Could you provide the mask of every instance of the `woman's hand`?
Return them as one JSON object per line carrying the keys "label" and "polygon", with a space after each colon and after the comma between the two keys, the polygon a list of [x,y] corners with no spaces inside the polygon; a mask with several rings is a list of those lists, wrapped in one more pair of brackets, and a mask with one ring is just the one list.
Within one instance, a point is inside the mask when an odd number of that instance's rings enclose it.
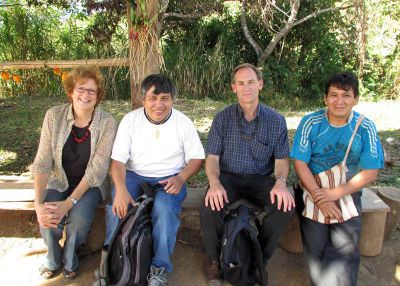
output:
{"label": "woman's hand", "polygon": [[51,211],[52,217],[52,222],[56,222],[56,228],[57,226],[72,207],[73,205],[72,201],[68,199],[67,199],[63,201],[50,202],[46,202],[45,205],[46,208]]}
{"label": "woman's hand", "polygon": [[49,205],[46,205],[46,203],[37,203],[39,204],[35,204],[35,209],[37,217],[38,222],[41,227],[46,228],[54,227],[54,228],[58,226],[59,221],[56,215],[53,213],[54,207]]}

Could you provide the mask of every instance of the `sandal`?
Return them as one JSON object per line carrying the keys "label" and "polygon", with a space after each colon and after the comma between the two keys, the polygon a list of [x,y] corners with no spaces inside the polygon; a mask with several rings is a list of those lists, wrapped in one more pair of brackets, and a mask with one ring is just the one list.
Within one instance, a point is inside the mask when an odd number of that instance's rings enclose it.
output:
{"label": "sandal", "polygon": [[65,278],[70,279],[74,279],[78,274],[78,269],[77,269],[74,271],[69,271],[65,269],[63,269],[63,274]]}
{"label": "sandal", "polygon": [[54,277],[58,270],[59,269],[53,270],[52,270],[47,267],[43,265],[39,268],[40,276],[45,279],[49,279],[53,277]]}

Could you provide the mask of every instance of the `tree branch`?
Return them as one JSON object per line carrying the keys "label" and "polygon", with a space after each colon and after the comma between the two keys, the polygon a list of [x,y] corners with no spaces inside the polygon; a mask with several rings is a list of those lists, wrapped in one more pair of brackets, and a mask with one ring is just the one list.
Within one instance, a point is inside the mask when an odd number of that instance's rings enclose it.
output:
{"label": "tree branch", "polygon": [[291,9],[291,13],[284,27],[280,29],[278,33],[276,33],[268,45],[262,53],[262,54],[258,59],[258,63],[256,64],[260,67],[264,66],[265,61],[272,52],[278,43],[292,28],[294,24],[300,5],[300,0],[292,0]]}
{"label": "tree branch", "polygon": [[172,17],[184,19],[195,19],[200,18],[206,15],[205,13],[193,14],[182,14],[174,12],[170,12],[168,13],[164,13],[163,18],[164,19],[168,17]]}
{"label": "tree branch", "polygon": [[354,5],[350,5],[348,6],[336,7],[332,7],[323,9],[316,11],[315,12],[308,15],[301,19],[294,22],[293,26],[296,26],[304,22],[321,14],[340,10],[348,9],[354,7]]}
{"label": "tree branch", "polygon": [[17,6],[28,6],[28,4],[21,4],[17,3],[13,4],[1,4],[0,2],[0,8],[14,7]]}
{"label": "tree branch", "polygon": [[247,2],[246,0],[242,0],[241,13],[240,20],[241,18],[241,24],[244,35],[246,39],[254,49],[256,52],[258,59],[263,53],[261,46],[255,41],[255,40],[250,33],[250,32],[247,25],[246,14],[246,6]]}

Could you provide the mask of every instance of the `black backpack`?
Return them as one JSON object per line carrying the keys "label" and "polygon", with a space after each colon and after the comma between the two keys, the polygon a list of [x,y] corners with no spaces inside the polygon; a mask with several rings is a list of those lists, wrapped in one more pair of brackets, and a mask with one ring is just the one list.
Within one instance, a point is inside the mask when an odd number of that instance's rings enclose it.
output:
{"label": "black backpack", "polygon": [[233,285],[238,286],[244,286],[253,285],[259,282],[261,286],[265,285],[264,278],[264,272],[262,260],[262,253],[258,237],[259,224],[253,211],[239,201],[228,208],[228,213],[224,220],[223,232],[220,258],[222,274],[224,279]]}
{"label": "black backpack", "polygon": [[106,277],[105,278],[107,285],[118,286],[123,286],[127,285],[138,286],[147,285],[147,278],[153,255],[153,248],[151,214],[153,203],[153,188],[147,184],[143,184],[140,189],[145,193],[136,199],[136,203],[128,212],[125,218],[121,220],[109,246],[105,264]]}

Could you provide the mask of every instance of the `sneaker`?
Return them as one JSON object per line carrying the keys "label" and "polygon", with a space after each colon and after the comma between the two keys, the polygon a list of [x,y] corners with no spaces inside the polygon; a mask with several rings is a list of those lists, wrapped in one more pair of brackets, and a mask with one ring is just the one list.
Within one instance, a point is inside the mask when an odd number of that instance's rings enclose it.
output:
{"label": "sneaker", "polygon": [[155,266],[151,265],[150,268],[150,272],[147,277],[148,284],[146,285],[149,286],[166,286],[167,280],[167,275],[166,270],[164,267],[156,268]]}
{"label": "sneaker", "polygon": [[206,272],[207,281],[209,286],[220,286],[221,284],[221,280],[220,267],[219,263],[217,259],[210,259],[209,262]]}

